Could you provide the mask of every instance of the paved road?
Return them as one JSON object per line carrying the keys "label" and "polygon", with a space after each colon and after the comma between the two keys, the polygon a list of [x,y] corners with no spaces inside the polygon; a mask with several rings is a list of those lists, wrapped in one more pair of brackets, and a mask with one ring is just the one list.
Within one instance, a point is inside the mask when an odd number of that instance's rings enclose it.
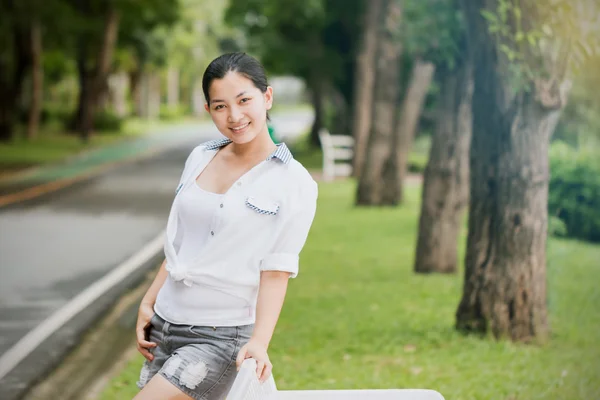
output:
{"label": "paved road", "polygon": [[[156,236],[165,226],[168,212],[185,159],[193,147],[200,142],[220,136],[211,124],[206,123],[177,134],[164,151],[155,156],[118,167],[88,181],[21,205],[13,205],[0,211],[0,357],[29,331],[95,281],[117,266]],[[296,111],[272,116],[276,132],[288,141],[307,129],[312,119],[312,113]],[[5,398],[0,387],[0,398]]]}

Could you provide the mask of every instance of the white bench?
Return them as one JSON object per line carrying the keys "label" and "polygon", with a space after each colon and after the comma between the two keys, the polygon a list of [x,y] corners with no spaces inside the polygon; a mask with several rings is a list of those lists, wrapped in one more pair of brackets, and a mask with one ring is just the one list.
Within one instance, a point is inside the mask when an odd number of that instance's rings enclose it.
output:
{"label": "white bench", "polygon": [[432,390],[410,389],[401,389],[359,390],[316,390],[294,391],[278,391],[272,374],[265,383],[261,384],[256,377],[256,363],[254,359],[246,359],[243,363],[232,387],[227,397],[227,400],[444,400],[443,396],[439,393]]}
{"label": "white bench", "polygon": [[[319,131],[319,136],[322,147],[323,155],[323,181],[333,181],[337,176],[346,177],[352,175],[352,161],[354,153],[354,138],[346,135],[331,135],[327,129],[323,128]],[[342,163],[337,162],[342,160]]]}

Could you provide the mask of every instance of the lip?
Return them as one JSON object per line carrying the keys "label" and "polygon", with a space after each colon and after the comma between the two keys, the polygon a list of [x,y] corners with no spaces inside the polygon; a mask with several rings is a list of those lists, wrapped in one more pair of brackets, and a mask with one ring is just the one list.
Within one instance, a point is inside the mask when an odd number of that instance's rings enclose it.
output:
{"label": "lip", "polygon": [[229,129],[235,134],[240,134],[246,132],[250,124],[250,122],[238,126],[243,127],[242,129],[233,129],[238,127],[230,127]]}

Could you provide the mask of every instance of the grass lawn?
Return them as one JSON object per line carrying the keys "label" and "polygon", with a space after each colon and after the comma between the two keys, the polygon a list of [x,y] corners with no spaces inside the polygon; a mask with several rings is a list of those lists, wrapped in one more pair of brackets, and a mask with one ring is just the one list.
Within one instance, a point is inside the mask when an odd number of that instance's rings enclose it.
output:
{"label": "grass lawn", "polygon": [[[318,211],[311,234],[301,257],[301,271],[298,278],[290,283],[287,299],[270,350],[279,389],[428,388],[440,391],[448,400],[471,399],[517,400],[552,399],[571,400],[600,398],[600,347],[597,342],[600,325],[600,292],[597,287],[600,277],[600,247],[573,241],[551,239],[548,245],[548,290],[552,338],[546,345],[526,345],[462,335],[453,330],[454,315],[462,289],[462,272],[453,276],[418,276],[412,273],[419,209],[419,187],[413,186],[407,190],[407,203],[401,207],[379,209],[353,208],[352,201],[355,187],[352,182],[321,183]],[[137,354],[117,377],[112,379],[100,398],[106,400],[131,398],[137,390],[135,385],[143,359]],[[460,237],[460,246],[464,249],[465,235],[464,231]]]}
{"label": "grass lawn", "polygon": [[84,145],[77,134],[66,134],[60,127],[48,126],[43,128],[36,139],[30,141],[26,140],[22,132],[18,132],[14,141],[8,144],[0,142],[0,175],[24,168],[47,163],[56,162],[85,151],[120,141],[127,140],[155,130],[161,126],[177,123],[176,121],[148,121],[135,118],[124,121],[121,132],[101,132],[93,134],[89,143]]}

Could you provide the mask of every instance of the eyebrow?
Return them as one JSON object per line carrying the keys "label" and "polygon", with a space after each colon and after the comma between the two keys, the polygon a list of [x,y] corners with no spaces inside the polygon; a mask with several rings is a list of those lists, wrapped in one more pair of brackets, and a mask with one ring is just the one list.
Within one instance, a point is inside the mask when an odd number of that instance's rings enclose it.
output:
{"label": "eyebrow", "polygon": [[[211,103],[221,102],[225,102],[224,100],[218,99],[212,99],[210,103],[213,104]],[[238,98],[246,94],[247,92],[248,91],[244,91],[240,93],[235,97]]]}

